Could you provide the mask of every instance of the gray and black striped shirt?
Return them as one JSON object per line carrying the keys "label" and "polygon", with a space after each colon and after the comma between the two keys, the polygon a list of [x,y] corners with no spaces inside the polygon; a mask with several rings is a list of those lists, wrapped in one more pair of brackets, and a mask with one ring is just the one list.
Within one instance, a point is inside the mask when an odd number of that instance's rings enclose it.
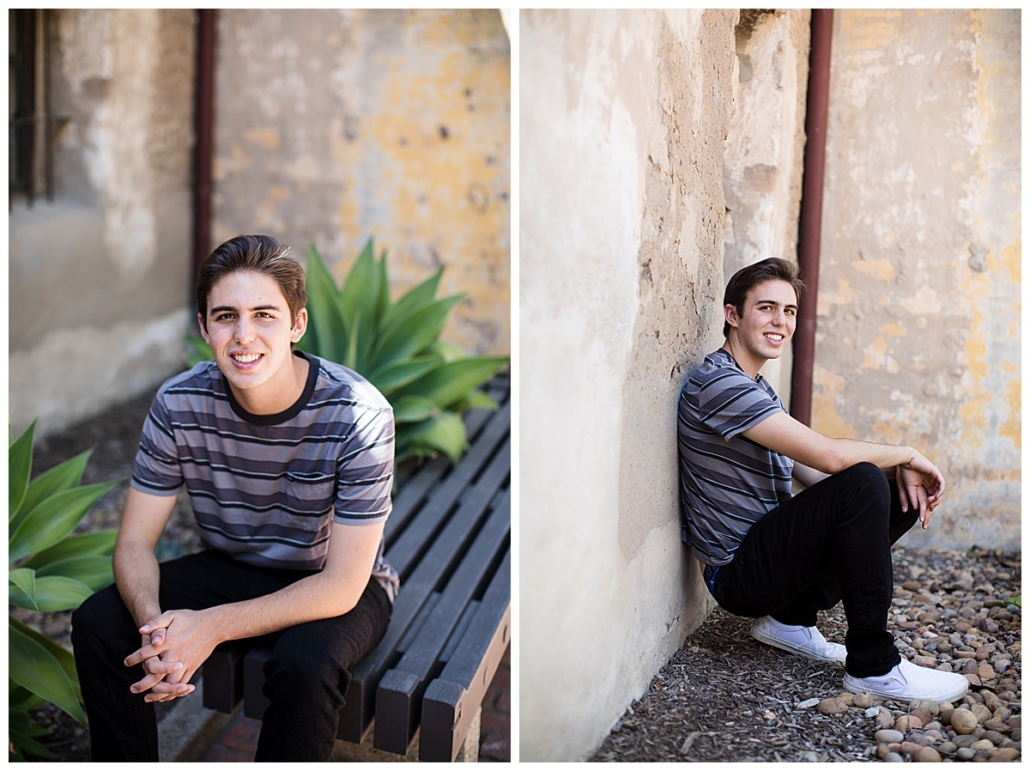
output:
{"label": "gray and black striped shirt", "polygon": [[[236,401],[215,362],[207,361],[167,381],[158,391],[143,429],[131,484],[144,493],[175,496],[185,484],[204,546],[230,555],[248,564],[295,570],[319,570],[324,566],[333,522],[355,525],[384,523],[390,513],[394,455],[394,420],[389,402],[362,377],[342,366],[298,351],[309,360],[309,375],[303,394],[290,409],[275,415],[248,414]],[[397,573],[384,561],[382,544],[372,573],[393,600],[398,587]]]}
{"label": "gray and black striped shirt", "polygon": [[704,361],[685,383],[681,393],[678,411],[678,436],[680,481],[681,538],[694,547],[697,558],[709,566],[729,563],[751,525],[792,496],[792,460],[747,439],[743,433],[777,412],[785,411],[782,402],[761,374],[754,381],[743,371],[727,351],[720,349],[705,357]]}

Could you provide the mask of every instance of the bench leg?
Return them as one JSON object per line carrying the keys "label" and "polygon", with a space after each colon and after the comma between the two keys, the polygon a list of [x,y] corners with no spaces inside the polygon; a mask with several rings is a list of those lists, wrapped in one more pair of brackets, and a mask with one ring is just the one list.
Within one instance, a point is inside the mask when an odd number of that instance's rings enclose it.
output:
{"label": "bench leg", "polygon": [[471,723],[462,746],[455,760],[457,762],[478,762],[478,757],[480,745],[482,706],[477,709],[476,714]]}

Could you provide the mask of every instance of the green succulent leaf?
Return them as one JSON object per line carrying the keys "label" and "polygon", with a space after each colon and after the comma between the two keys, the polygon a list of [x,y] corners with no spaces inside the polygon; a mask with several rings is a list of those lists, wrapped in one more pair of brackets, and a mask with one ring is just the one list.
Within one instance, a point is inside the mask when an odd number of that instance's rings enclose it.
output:
{"label": "green succulent leaf", "polygon": [[376,347],[369,367],[374,370],[392,362],[400,361],[420,353],[440,335],[446,323],[447,317],[453,307],[462,297],[454,296],[429,303],[416,309],[406,317],[399,320],[389,332],[383,334]]}
{"label": "green succulent leaf", "polygon": [[188,344],[187,359],[187,364],[191,368],[204,361],[213,360],[214,356],[210,347],[201,336],[191,333],[187,333],[186,338]]}
{"label": "green succulent leaf", "polygon": [[442,340],[438,340],[426,347],[423,353],[439,355],[444,361],[449,362],[467,358],[466,353],[458,346],[452,343]]}
{"label": "green succulent leaf", "polygon": [[45,703],[45,700],[28,690],[9,680],[9,695],[8,702],[11,713],[16,713],[27,712],[38,707]]}
{"label": "green succulent leaf", "polygon": [[385,365],[373,371],[369,379],[385,396],[390,397],[391,392],[415,380],[443,363],[443,359],[438,356],[421,356]]}
{"label": "green succulent leaf", "polygon": [[69,536],[50,548],[38,552],[23,563],[23,567],[30,567],[40,571],[52,564],[65,560],[88,557],[107,557],[112,553],[117,537],[117,530],[104,530]]}
{"label": "green succulent leaf", "polygon": [[23,596],[28,598],[29,603],[27,606],[21,603],[14,603],[22,607],[28,607],[35,610],[35,602],[36,588],[35,590],[36,576],[35,571],[29,568],[23,568],[13,570],[9,570],[9,583],[11,585],[9,592],[16,590],[20,592],[19,597]]}
{"label": "green succulent leaf", "polygon": [[389,277],[387,267],[387,255],[384,250],[377,264],[378,277],[378,281],[377,285],[378,289],[375,306],[374,321],[375,328],[379,328],[387,311],[390,306],[390,296]]}
{"label": "green succulent leaf", "polygon": [[488,394],[482,391],[477,390],[469,393],[451,406],[452,410],[460,414],[476,409],[495,410],[498,408],[497,402]]}
{"label": "green succulent leaf", "polygon": [[416,309],[430,302],[434,299],[442,274],[442,267],[434,275],[414,287],[406,293],[394,304],[388,308],[381,321],[380,327],[383,334],[387,333],[397,321],[406,317]]}
{"label": "green succulent leaf", "polygon": [[78,581],[64,576],[36,577],[34,588],[34,596],[28,596],[12,585],[9,589],[9,601],[19,607],[42,612],[55,612],[75,609],[93,593],[93,589]]}
{"label": "green succulent leaf", "polygon": [[9,524],[16,518],[28,490],[32,464],[34,431],[36,424],[36,420],[9,446]]}
{"label": "green succulent leaf", "polygon": [[73,657],[70,653],[12,617],[9,617],[9,676],[14,682],[59,707],[82,725],[87,723],[80,703],[81,695],[75,673]]}
{"label": "green succulent leaf", "polygon": [[53,562],[36,571],[37,580],[43,577],[59,576],[71,579],[87,587],[92,591],[96,591],[112,583],[114,579],[112,560],[110,556],[80,556]]}
{"label": "green succulent leaf", "polygon": [[21,522],[39,503],[57,493],[80,485],[84,469],[93,451],[88,450],[43,473],[30,483],[21,506],[19,514],[9,523],[12,532],[21,524]]}
{"label": "green succulent leaf", "polygon": [[406,396],[401,398],[393,405],[395,423],[416,423],[427,419],[440,409],[431,401],[420,396]]}
{"label": "green succulent leaf", "polygon": [[62,491],[41,502],[24,518],[11,537],[9,543],[9,564],[13,564],[33,553],[53,546],[72,531],[94,504],[117,483],[111,482],[91,485]]}
{"label": "green succulent leaf", "polygon": [[347,350],[348,332],[338,299],[339,294],[335,282],[314,246],[311,246],[306,275],[306,288],[309,299],[308,306],[309,324],[307,333],[297,346],[301,349],[335,362],[342,362]]}
{"label": "green succulent leaf", "polygon": [[464,359],[446,363],[396,391],[396,396],[417,395],[430,399],[443,409],[449,408],[490,378],[508,364],[507,357],[471,357]]}
{"label": "green succulent leaf", "polygon": [[398,439],[404,434],[403,439],[421,449],[420,454],[430,454],[434,451],[439,451],[448,456],[452,463],[456,464],[468,446],[464,423],[457,414],[449,412],[438,412],[423,422],[411,425],[402,425],[398,427]]}

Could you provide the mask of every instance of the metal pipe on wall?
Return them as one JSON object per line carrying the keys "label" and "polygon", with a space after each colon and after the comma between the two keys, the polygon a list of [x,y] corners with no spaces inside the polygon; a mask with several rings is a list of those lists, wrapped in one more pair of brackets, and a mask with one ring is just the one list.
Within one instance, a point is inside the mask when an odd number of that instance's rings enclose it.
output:
{"label": "metal pipe on wall", "polygon": [[211,251],[211,205],[212,193],[214,129],[214,83],[216,20],[217,10],[198,10],[195,124],[196,142],[194,157],[193,214],[194,287],[199,266]]}
{"label": "metal pipe on wall", "polygon": [[806,425],[810,425],[812,396],[823,192],[833,10],[812,10],[809,84],[807,100],[806,141],[799,232],[798,260],[801,276],[807,287],[801,298],[796,332],[794,336],[791,411],[793,417]]}

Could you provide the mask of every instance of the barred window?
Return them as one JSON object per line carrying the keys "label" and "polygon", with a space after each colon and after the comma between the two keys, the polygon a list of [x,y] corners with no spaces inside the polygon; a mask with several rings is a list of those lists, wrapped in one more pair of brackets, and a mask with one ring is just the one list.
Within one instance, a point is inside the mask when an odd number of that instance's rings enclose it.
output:
{"label": "barred window", "polygon": [[43,190],[49,200],[53,200],[53,140],[54,128],[50,100],[50,49],[53,31],[53,10],[10,9],[9,14],[9,189],[11,201],[20,195],[30,204]]}

